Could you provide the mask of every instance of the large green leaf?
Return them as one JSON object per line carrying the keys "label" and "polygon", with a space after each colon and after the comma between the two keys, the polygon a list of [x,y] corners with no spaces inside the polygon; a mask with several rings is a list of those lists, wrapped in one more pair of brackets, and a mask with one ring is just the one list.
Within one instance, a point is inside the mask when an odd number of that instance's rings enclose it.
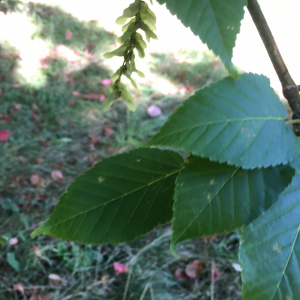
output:
{"label": "large green leaf", "polygon": [[244,300],[300,300],[300,238],[299,234],[300,230],[300,174],[297,174],[294,178],[292,183],[280,198],[280,200],[263,215],[249,225],[244,228],[242,235],[242,242],[240,250],[240,259],[243,269],[242,278],[244,283],[243,288]]}
{"label": "large green leaf", "polygon": [[204,157],[209,157],[212,161],[225,162],[231,165],[241,166],[246,169],[250,169],[258,167],[266,167],[279,164],[286,164],[294,158],[298,152],[300,145],[298,140],[291,129],[285,122],[287,115],[285,108],[270,86],[269,79],[261,75],[249,74],[243,74],[239,80],[227,78],[197,92],[187,100],[174,112],[160,130],[146,145],[152,145],[169,146],[182,149],[183,151]]}
{"label": "large green leaf", "polygon": [[280,194],[290,184],[295,173],[294,169],[289,166],[281,166],[250,170],[245,170],[240,167],[236,167],[217,163],[199,157],[189,156],[185,164],[184,168],[179,174],[176,180],[176,185],[175,194],[172,245],[174,247],[176,243],[183,240],[227,232],[232,231],[255,219],[262,213],[268,209],[277,202]]}
{"label": "large green leaf", "polygon": [[61,198],[49,220],[32,233],[32,237],[41,234],[48,234],[63,239],[95,244],[128,242],[150,231],[157,225],[169,221],[172,217],[173,197],[176,177],[182,166],[183,160],[181,156],[174,152],[155,149],[146,149],[142,148],[109,158],[101,161],[93,168],[77,178]]}
{"label": "large green leaf", "polygon": [[247,0],[164,0],[156,0],[161,4],[166,3],[167,7],[173,15],[176,14],[176,15],[186,27],[190,27],[193,33],[201,38],[202,42],[207,44],[209,49],[213,50],[215,54],[220,56],[228,69],[232,70],[232,64],[231,60],[233,55],[233,49],[235,45],[236,37],[240,30],[240,23],[244,16],[244,8],[247,4]]}

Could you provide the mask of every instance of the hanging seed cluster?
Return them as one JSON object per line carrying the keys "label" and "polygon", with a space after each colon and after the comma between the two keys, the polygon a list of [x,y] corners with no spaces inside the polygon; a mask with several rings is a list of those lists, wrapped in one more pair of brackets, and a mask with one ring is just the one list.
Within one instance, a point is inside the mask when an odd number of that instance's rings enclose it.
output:
{"label": "hanging seed cluster", "polygon": [[[111,58],[115,56],[124,57],[124,61],[122,65],[111,78],[115,83],[110,86],[110,96],[104,101],[104,109],[108,110],[114,101],[120,97],[121,98],[126,101],[127,105],[130,110],[135,111],[134,101],[132,97],[120,80],[124,74],[131,82],[134,87],[137,88],[136,84],[131,77],[133,72],[137,73],[140,77],[144,78],[145,76],[142,72],[136,69],[134,49],[136,50],[140,58],[145,58],[145,53],[144,49],[148,47],[141,34],[136,31],[140,29],[144,31],[147,41],[150,42],[150,39],[157,39],[157,35],[153,32],[156,30],[156,17],[153,11],[151,10],[146,2],[139,0],[135,0],[130,6],[123,11],[123,15],[116,19],[116,23],[120,25],[124,25],[122,28],[123,35],[119,37],[118,42],[123,43],[119,48],[111,52],[104,54],[104,58]],[[128,19],[131,20],[126,24],[125,24]]]}

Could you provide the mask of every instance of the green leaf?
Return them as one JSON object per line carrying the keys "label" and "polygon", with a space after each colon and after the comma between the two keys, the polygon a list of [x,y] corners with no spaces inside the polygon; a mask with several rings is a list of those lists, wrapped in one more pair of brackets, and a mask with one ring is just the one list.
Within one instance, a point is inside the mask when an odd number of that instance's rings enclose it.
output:
{"label": "green leaf", "polygon": [[117,18],[115,22],[115,23],[119,25],[123,25],[127,20],[129,18],[121,16]]}
{"label": "green leaf", "polygon": [[132,97],[128,91],[124,88],[121,93],[121,96],[126,103],[128,108],[132,111],[136,111],[136,109],[133,98]]}
{"label": "green leaf", "polygon": [[132,18],[131,20],[122,27],[122,32],[125,33],[130,25],[134,23],[135,23],[136,19],[137,18]]}
{"label": "green leaf", "polygon": [[11,266],[12,267],[18,272],[20,272],[20,267],[19,263],[16,259],[14,253],[12,253],[8,252],[6,257],[7,261]]}
{"label": "green leaf", "polygon": [[144,145],[161,146],[168,146],[181,149],[186,152],[203,157],[209,157],[211,161],[226,162],[231,165],[241,166],[246,169],[251,169],[259,167],[267,167],[273,165],[286,164],[294,158],[299,151],[300,144],[292,130],[285,122],[287,115],[286,109],[270,86],[269,78],[251,73],[242,75],[238,81],[229,77],[210,86],[198,91],[173,113],[157,134]]}
{"label": "green leaf", "polygon": [[175,13],[177,17],[186,27],[190,27],[193,33],[201,38],[202,42],[207,44],[208,48],[212,50],[215,54],[220,56],[227,68],[233,72],[235,72],[231,61],[233,54],[233,49],[235,45],[236,37],[240,30],[240,23],[244,16],[244,8],[247,4],[247,0],[164,0],[156,0],[161,4],[166,3],[167,7],[174,16]]}
{"label": "green leaf", "polygon": [[137,84],[135,82],[127,72],[126,71],[125,75],[130,81],[131,83],[134,87],[135,88],[137,89]]}
{"label": "green leaf", "polygon": [[111,80],[114,82],[115,81],[120,77],[121,73],[124,69],[124,67],[122,66],[111,76]]}
{"label": "green leaf", "polygon": [[134,3],[130,4],[128,8],[126,8],[123,12],[123,17],[126,18],[130,18],[135,16],[139,10],[140,0],[135,0]]}
{"label": "green leaf", "polygon": [[108,97],[103,103],[104,111],[110,110],[109,109],[113,103],[118,97],[119,99],[120,94],[119,90],[115,89],[114,89],[110,95]]}
{"label": "green leaf", "polygon": [[0,236],[0,244],[3,244],[7,242],[8,240],[9,239],[5,236]]}
{"label": "green leaf", "polygon": [[278,201],[280,193],[291,183],[292,179],[295,174],[295,170],[289,166],[282,166],[250,170],[245,170],[240,167],[236,167],[209,161],[200,157],[190,156],[187,159],[183,169],[179,174],[176,181],[176,186],[174,200],[174,218],[173,225],[172,248],[179,241],[232,231],[252,221]]}
{"label": "green leaf", "polygon": [[130,46],[130,40],[126,40],[128,41],[124,41],[126,42],[118,48],[111,52],[108,52],[103,55],[104,57],[108,59],[113,57],[116,56],[124,56],[124,53],[126,49]]}
{"label": "green leaf", "polygon": [[240,247],[240,259],[243,269],[242,278],[244,283],[243,288],[243,300],[298,300],[300,293],[300,286],[299,282],[300,272],[300,216],[300,174],[297,174],[294,178],[292,183],[282,195],[279,201],[264,214],[252,223],[244,228],[242,235],[242,243]]}
{"label": "green leaf", "polygon": [[138,28],[138,25],[134,23],[130,24],[124,34],[118,38],[118,42],[123,43],[125,43]]}
{"label": "green leaf", "polygon": [[147,41],[150,42],[151,37],[152,39],[156,39],[157,40],[158,38],[156,34],[151,30],[147,24],[143,23],[142,23],[140,27],[145,33]]}
{"label": "green leaf", "polygon": [[169,221],[172,217],[173,196],[176,177],[182,166],[183,160],[181,156],[174,152],[155,149],[141,148],[103,160],[92,169],[77,178],[61,198],[49,220],[31,234],[32,238],[40,234],[49,234],[58,238],[87,243],[98,244],[128,242],[150,231],[157,225]]}

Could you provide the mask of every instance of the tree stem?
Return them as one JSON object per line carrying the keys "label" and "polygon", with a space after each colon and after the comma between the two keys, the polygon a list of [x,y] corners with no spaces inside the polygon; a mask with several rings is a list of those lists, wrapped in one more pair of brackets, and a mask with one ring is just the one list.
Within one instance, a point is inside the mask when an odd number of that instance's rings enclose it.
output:
{"label": "tree stem", "polygon": [[[288,70],[277,46],[276,42],[258,3],[257,0],[248,0],[248,9],[251,16],[255,24],[266,49],[274,67],[277,74],[282,85],[283,93],[289,104],[292,110],[293,114],[292,120],[300,119],[300,101],[299,86],[295,84]],[[293,124],[296,135],[300,136],[300,124],[298,123]]]}

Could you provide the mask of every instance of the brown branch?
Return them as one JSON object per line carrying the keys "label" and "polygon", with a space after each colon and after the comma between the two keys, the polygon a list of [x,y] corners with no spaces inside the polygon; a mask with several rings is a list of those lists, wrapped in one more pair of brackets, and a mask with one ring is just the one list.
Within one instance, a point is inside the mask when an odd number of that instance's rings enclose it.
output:
{"label": "brown branch", "polygon": [[[263,14],[257,0],[248,0],[248,9],[263,42],[277,74],[282,85],[283,93],[289,104],[292,110],[293,114],[293,119],[300,119],[300,101],[299,86],[295,84],[295,83],[290,74],[281,55],[271,31]],[[300,135],[300,124],[293,124],[295,134]]]}

